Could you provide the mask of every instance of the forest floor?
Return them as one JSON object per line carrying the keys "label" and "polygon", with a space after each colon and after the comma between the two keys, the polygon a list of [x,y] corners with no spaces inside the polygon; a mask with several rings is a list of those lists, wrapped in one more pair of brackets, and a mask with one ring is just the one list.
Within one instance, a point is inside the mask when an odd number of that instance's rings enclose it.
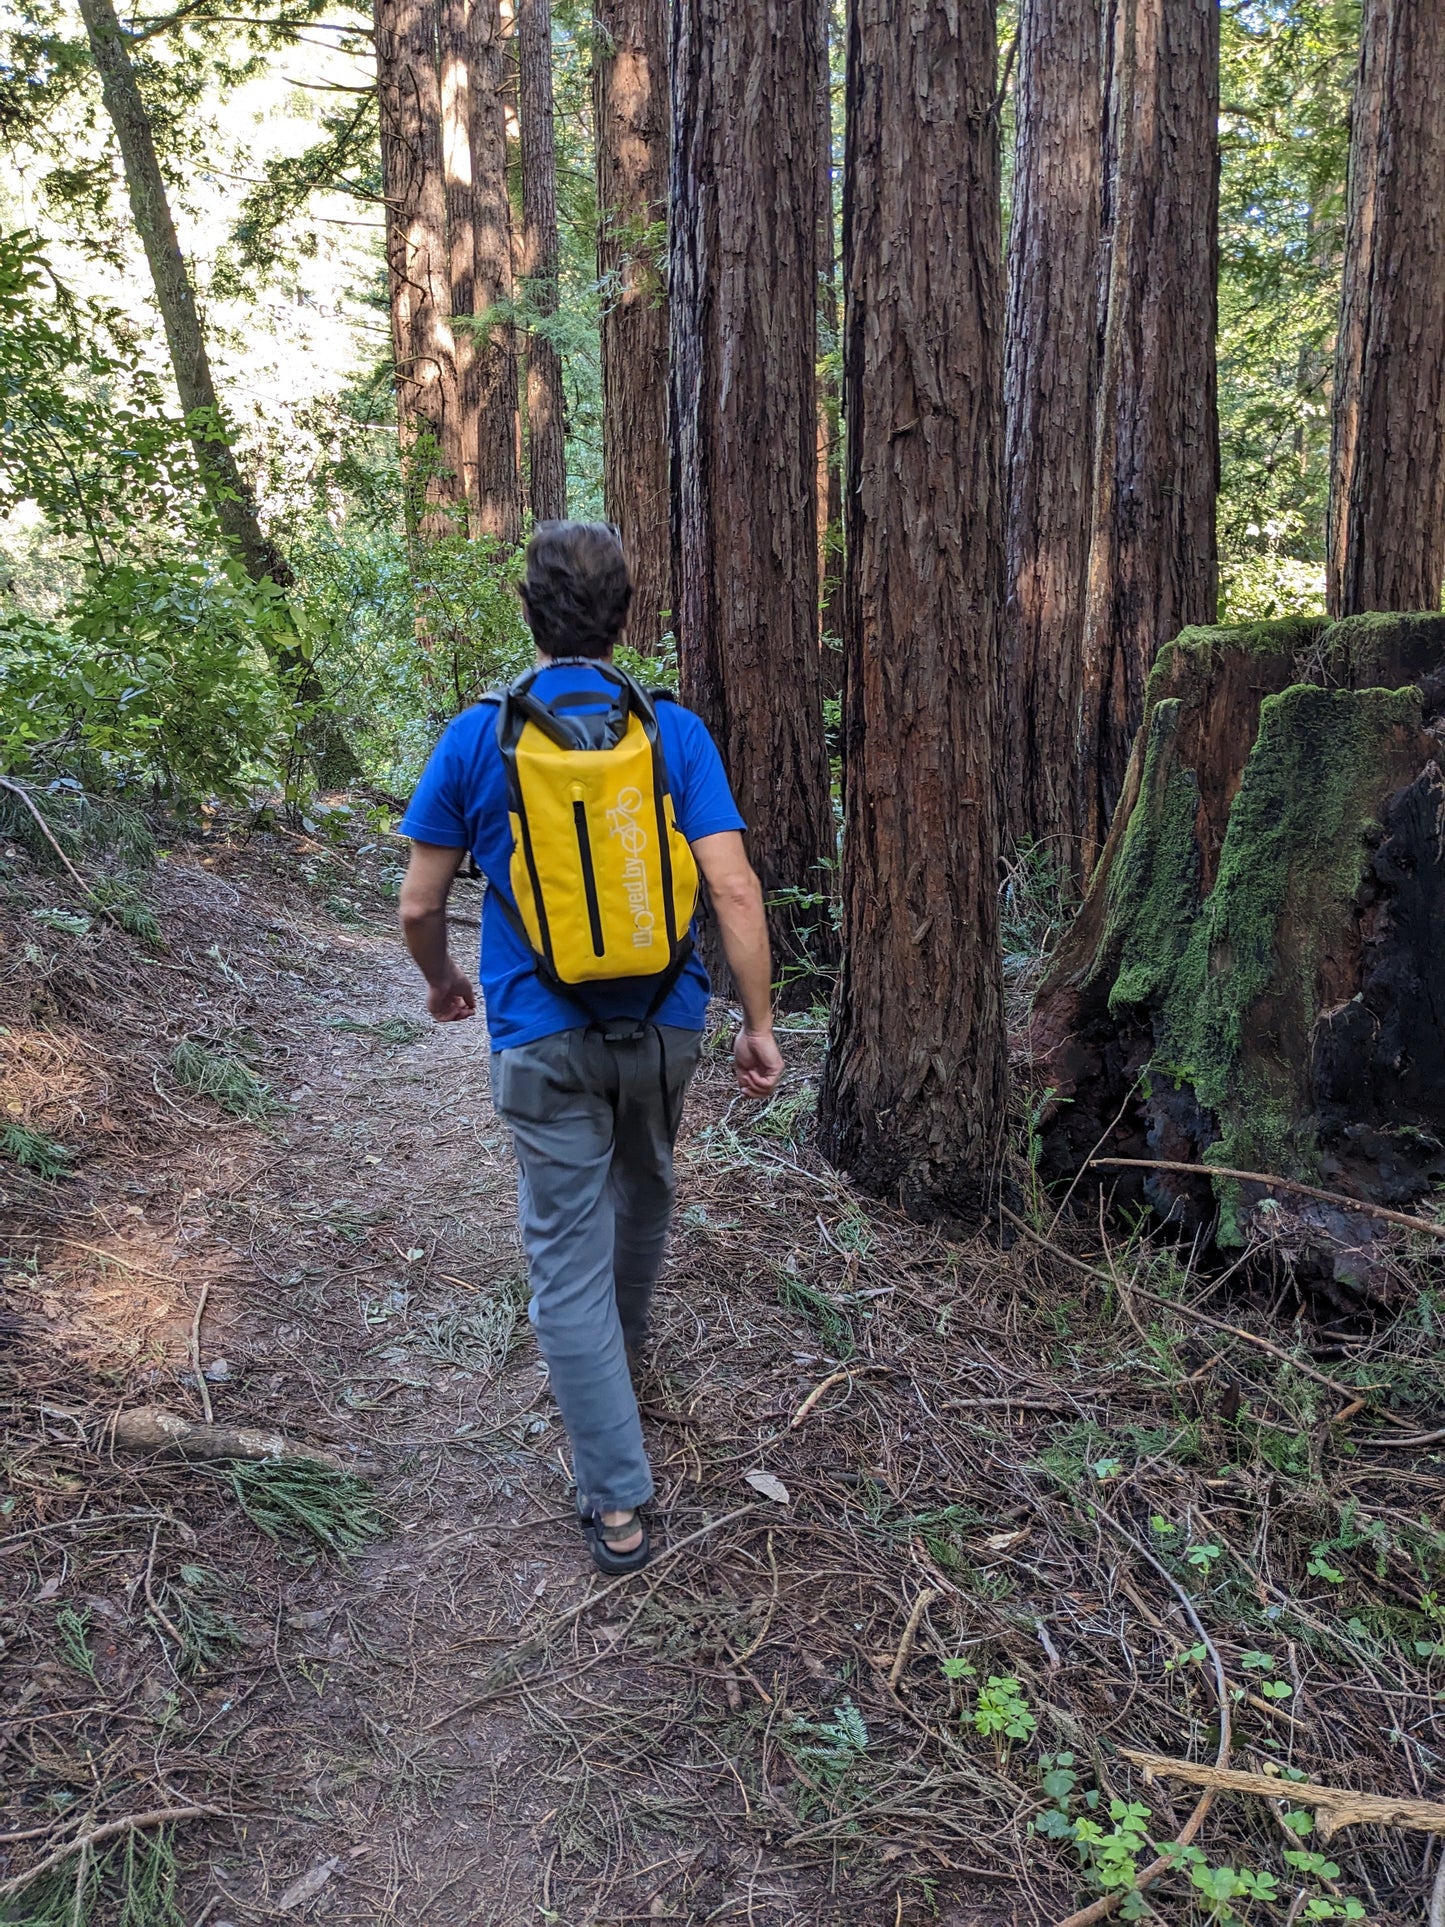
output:
{"label": "forest floor", "polygon": [[[490,1110],[483,1025],[431,1027],[391,924],[396,848],[217,835],[177,843],[146,884],[159,946],[80,915],[65,880],[36,876],[0,912],[0,1432],[0,1853],[0,1920],[189,1927],[274,1921],[449,1927],[738,1923],[1057,1923],[1187,1827],[1200,1789],[1141,1778],[1125,1747],[1415,1798],[1441,1795],[1445,1716],[1445,1303],[1439,1262],[1405,1251],[1396,1304],[1350,1317],[1188,1274],[1168,1248],[1066,1225],[1031,1198],[1038,1238],[950,1243],[855,1195],[808,1146],[821,1025],[795,1019],[782,1091],[761,1111],[735,1096],[720,1027],[691,1098],[680,1153],[681,1201],[644,1411],[658,1479],[661,1555],[641,1578],[606,1586],[593,1574],[572,1517],[566,1446],[528,1330],[506,1134]],[[1430,1834],[1365,1825],[1336,1836],[1325,1859],[1291,1801],[1228,1795],[1201,1819],[1197,1859],[1150,1886],[1159,1918],[1422,1920],[1437,1882]],[[270,1427],[331,1451],[355,1473],[167,1462],[114,1449],[116,1412],[156,1404],[203,1424],[207,1396],[217,1424]]]}

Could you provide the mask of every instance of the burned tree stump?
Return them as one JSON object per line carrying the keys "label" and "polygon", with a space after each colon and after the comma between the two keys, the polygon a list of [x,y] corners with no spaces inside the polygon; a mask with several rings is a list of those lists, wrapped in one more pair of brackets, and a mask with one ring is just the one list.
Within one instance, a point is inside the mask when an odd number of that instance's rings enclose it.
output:
{"label": "burned tree stump", "polygon": [[[1372,1202],[1410,1208],[1445,1174],[1445,616],[1365,615],[1189,630],[1160,652],[1120,806],[1082,909],[1052,958],[1035,1002],[1030,1041],[1040,1108],[1041,1176],[1072,1183],[1093,1155],[1210,1163],[1303,1180]],[[1088,1172],[1074,1195],[1108,1192],[1231,1250],[1265,1238],[1339,1284],[1379,1284],[1378,1225],[1325,1204],[1277,1198],[1260,1187],[1162,1172]]]}

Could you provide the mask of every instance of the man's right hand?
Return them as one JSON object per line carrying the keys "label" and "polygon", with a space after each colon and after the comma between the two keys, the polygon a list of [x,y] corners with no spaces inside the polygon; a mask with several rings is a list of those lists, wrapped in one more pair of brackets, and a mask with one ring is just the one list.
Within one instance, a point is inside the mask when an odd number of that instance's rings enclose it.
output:
{"label": "man's right hand", "polygon": [[770,1097],[778,1084],[783,1068],[783,1061],[771,1029],[754,1031],[745,1027],[740,1030],[734,1043],[733,1056],[737,1083],[745,1094],[758,1099]]}
{"label": "man's right hand", "polygon": [[472,1017],[476,1009],[476,994],[470,980],[453,965],[448,975],[428,988],[427,1010],[438,1023],[448,1023]]}

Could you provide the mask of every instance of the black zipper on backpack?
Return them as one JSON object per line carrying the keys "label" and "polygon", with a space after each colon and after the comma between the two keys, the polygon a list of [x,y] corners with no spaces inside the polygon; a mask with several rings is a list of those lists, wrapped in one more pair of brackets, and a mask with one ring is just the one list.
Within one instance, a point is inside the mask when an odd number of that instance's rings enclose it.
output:
{"label": "black zipper on backpack", "polygon": [[585,802],[574,799],[573,810],[594,954],[599,957],[605,956],[605,949],[594,865]]}

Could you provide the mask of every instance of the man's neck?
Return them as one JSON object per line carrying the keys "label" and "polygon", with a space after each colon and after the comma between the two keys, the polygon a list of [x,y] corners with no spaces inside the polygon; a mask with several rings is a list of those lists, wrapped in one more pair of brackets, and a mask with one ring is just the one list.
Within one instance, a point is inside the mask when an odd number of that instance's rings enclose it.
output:
{"label": "man's neck", "polygon": [[554,656],[547,653],[539,647],[536,652],[538,668],[547,668],[558,662],[563,662],[581,665],[587,663],[599,663],[610,666],[613,661],[613,651],[609,650],[603,656],[570,656],[565,654]]}

